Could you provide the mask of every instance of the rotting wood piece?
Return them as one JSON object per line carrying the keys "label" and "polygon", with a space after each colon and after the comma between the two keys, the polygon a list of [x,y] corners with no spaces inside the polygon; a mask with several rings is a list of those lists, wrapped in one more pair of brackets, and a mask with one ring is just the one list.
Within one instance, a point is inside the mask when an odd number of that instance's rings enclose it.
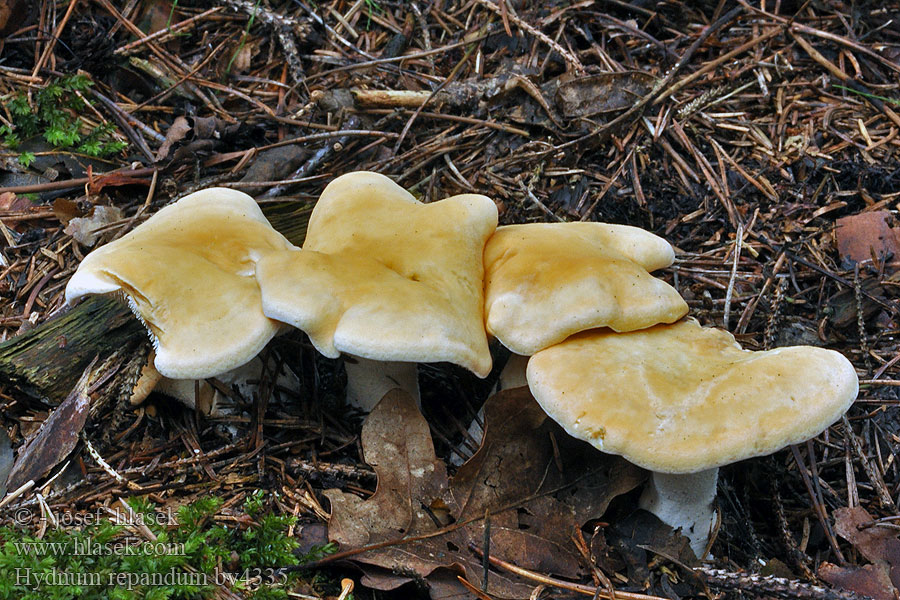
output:
{"label": "rotting wood piece", "polygon": [[[86,299],[73,308],[0,345],[0,380],[7,379],[22,393],[55,406],[67,396],[90,361],[99,356],[101,361],[122,348],[133,347],[136,353],[147,340],[146,332],[124,304],[112,298],[94,297]],[[262,205],[263,211],[274,227],[296,245],[302,245],[305,238],[306,226],[314,202],[268,202]]]}
{"label": "rotting wood piece", "polygon": [[44,421],[35,436],[22,448],[6,483],[8,489],[14,490],[29,480],[37,480],[43,478],[73,450],[88,417],[91,400],[88,390],[93,368],[97,362],[92,362],[87,367],[69,394],[56,410]]}
{"label": "rotting wood piece", "polygon": [[8,378],[20,391],[56,406],[70,391],[88,364],[98,355],[105,357],[121,347],[139,343],[146,335],[144,329],[123,304],[112,298],[93,297],[35,328],[0,345],[0,377]]}

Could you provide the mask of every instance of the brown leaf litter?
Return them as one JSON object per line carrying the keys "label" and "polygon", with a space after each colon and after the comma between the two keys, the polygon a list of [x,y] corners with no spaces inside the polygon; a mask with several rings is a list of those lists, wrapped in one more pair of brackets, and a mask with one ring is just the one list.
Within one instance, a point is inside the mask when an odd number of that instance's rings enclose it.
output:
{"label": "brown leaf litter", "polygon": [[[612,499],[636,487],[643,480],[642,471],[620,459],[583,448],[588,455],[562,451],[555,456],[553,438],[573,450],[524,388],[498,393],[485,407],[486,418],[485,441],[477,453],[449,480],[443,463],[436,458],[428,427],[411,398],[397,391],[388,394],[366,419],[361,438],[365,459],[375,470],[379,481],[374,495],[366,500],[334,489],[324,492],[333,505],[328,535],[346,551],[361,550],[352,560],[378,569],[366,568],[363,583],[376,589],[390,589],[419,578],[427,580],[435,571],[448,568],[461,574],[474,586],[484,590],[482,562],[469,547],[482,547],[489,536],[491,553],[526,568],[570,578],[583,576],[583,569],[571,538],[588,519],[601,516]],[[486,591],[499,598],[529,598],[534,585],[514,575],[490,571]]]}
{"label": "brown leaf litter", "polygon": [[893,261],[900,260],[900,231],[892,224],[893,216],[888,210],[864,212],[858,214],[837,219],[836,223],[835,236],[839,255],[843,259],[857,262],[882,260],[890,256]]}
{"label": "brown leaf litter", "polygon": [[890,521],[878,522],[862,506],[837,508],[834,513],[835,522],[834,529],[837,534],[852,544],[870,563],[862,566],[839,566],[825,561],[819,568],[817,575],[834,586],[879,600],[893,600],[900,596],[900,541],[898,531]]}

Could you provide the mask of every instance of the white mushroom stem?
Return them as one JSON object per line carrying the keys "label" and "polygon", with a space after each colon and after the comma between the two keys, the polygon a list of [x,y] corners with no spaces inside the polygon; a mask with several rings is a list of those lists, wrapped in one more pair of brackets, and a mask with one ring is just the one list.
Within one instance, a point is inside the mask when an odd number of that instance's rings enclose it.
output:
{"label": "white mushroom stem", "polygon": [[377,361],[350,355],[346,355],[344,363],[347,376],[346,398],[348,403],[366,412],[370,412],[387,393],[393,389],[399,388],[410,395],[416,402],[417,406],[421,407],[421,402],[418,383],[417,363],[411,362],[385,361]]}
{"label": "white mushroom stem", "polygon": [[[213,408],[216,391],[206,380],[180,379],[173,379],[162,376],[152,363],[152,354],[149,361],[142,369],[141,374],[132,391],[130,401],[131,405],[140,405],[153,392],[160,393],[178,400],[190,408],[195,408],[199,403],[200,411],[204,414],[210,414]],[[225,374],[226,378],[230,373],[235,373],[241,370],[241,368]]]}
{"label": "white mushroom stem", "polygon": [[[223,404],[224,396],[211,384],[207,380],[184,379],[174,379],[162,376],[153,364],[153,354],[143,368],[139,378],[133,389],[130,402],[133,406],[143,402],[153,391],[176,399],[192,409],[198,406],[201,413],[208,415],[215,413],[217,408]],[[257,356],[247,363],[235,369],[216,375],[216,379],[227,386],[236,388],[239,394],[249,401],[258,390],[258,380],[263,372],[263,361]],[[276,384],[289,389],[297,389],[299,381],[293,373],[286,369],[277,376]]]}
{"label": "white mushroom stem", "polygon": [[640,507],[654,514],[662,521],[675,529],[681,529],[681,533],[690,540],[690,545],[696,556],[701,559],[705,558],[706,547],[716,519],[713,503],[716,495],[718,467],[694,473],[684,474],[670,474],[654,472],[639,501]]}
{"label": "white mushroom stem", "polygon": [[521,387],[529,385],[526,378],[526,369],[529,357],[516,354],[512,354],[509,358],[502,371],[499,378],[496,391]]}
{"label": "white mushroom stem", "polygon": [[[197,408],[201,414],[210,415],[215,411],[221,397],[221,393],[206,380],[180,379],[172,379],[163,377],[159,382],[154,391],[178,400],[190,408]],[[227,377],[229,373],[222,374]]]}

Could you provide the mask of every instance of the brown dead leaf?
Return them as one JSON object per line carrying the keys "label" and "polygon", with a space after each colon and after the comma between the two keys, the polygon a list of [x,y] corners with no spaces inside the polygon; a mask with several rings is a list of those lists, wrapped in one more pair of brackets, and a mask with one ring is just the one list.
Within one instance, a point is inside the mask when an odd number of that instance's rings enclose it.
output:
{"label": "brown dead leaf", "polygon": [[314,522],[312,523],[306,523],[298,526],[296,530],[296,538],[298,542],[297,554],[307,554],[328,542],[327,529],[324,523]]}
{"label": "brown dead leaf", "polygon": [[[503,391],[489,398],[485,405],[485,432],[482,445],[472,458],[460,467],[451,484],[454,500],[460,511],[453,514],[458,518],[483,514],[484,506],[514,504],[542,490],[561,490],[552,497],[542,496],[523,506],[516,520],[527,527],[543,528],[548,538],[567,545],[572,531],[565,526],[577,522],[579,527],[588,520],[602,515],[611,499],[636,487],[644,480],[644,472],[625,460],[600,453],[590,445],[572,438],[547,417],[526,387]],[[555,440],[561,464],[556,464]]]}
{"label": "brown dead leaf", "polygon": [[67,225],[72,219],[85,216],[78,203],[66,198],[58,198],[53,201],[52,207],[53,212],[56,217],[63,225]]}
{"label": "brown dead leaf", "polygon": [[889,211],[877,211],[865,212],[837,219],[835,233],[838,251],[842,260],[861,261],[869,260],[874,256],[878,258],[892,253],[896,258],[900,258],[900,231],[891,225],[892,217]]}
{"label": "brown dead leaf", "polygon": [[141,5],[144,9],[140,19],[140,22],[144,29],[149,35],[168,28],[172,21],[172,17],[174,13],[174,8],[173,3],[169,0],[159,0],[145,5]]}
{"label": "brown dead leaf", "polygon": [[894,587],[888,574],[888,568],[885,563],[871,564],[860,567],[852,567],[844,568],[824,561],[820,566],[817,572],[817,576],[826,582],[835,587],[877,600],[897,600],[897,591]]}
{"label": "brown dead leaf", "polygon": [[871,525],[874,519],[862,506],[852,508],[842,507],[834,511],[835,524],[834,529],[837,534],[852,544],[866,559],[875,564],[884,563],[888,565],[890,578],[894,586],[900,589],[900,541],[895,530],[875,526],[859,527],[865,524]]}
{"label": "brown dead leaf", "polygon": [[0,0],[0,31],[5,33],[8,23],[10,20],[12,13],[14,2],[13,0]]}
{"label": "brown dead leaf", "polygon": [[[12,230],[21,233],[33,226],[35,219],[46,219],[54,216],[48,209],[46,205],[34,203],[26,197],[17,195],[11,192],[2,192],[0,196],[0,215],[3,219],[5,225]],[[0,175],[4,170],[0,168]]]}
{"label": "brown dead leaf", "polygon": [[[830,319],[831,323],[838,329],[857,326],[860,311],[862,311],[862,317],[866,322],[882,308],[868,296],[863,296],[860,304],[857,300],[855,288],[848,287],[840,290],[828,299],[828,305],[832,312]],[[860,286],[862,291],[879,300],[886,300],[884,287],[876,277],[860,277]]]}
{"label": "brown dead leaf", "polygon": [[91,247],[96,243],[97,239],[101,233],[102,228],[123,218],[121,210],[117,207],[113,206],[97,205],[89,217],[77,217],[70,220],[64,230],[65,233],[72,236],[78,243],[84,246]]}
{"label": "brown dead leaf", "polygon": [[93,177],[88,185],[88,189],[91,195],[98,195],[105,187],[113,187],[135,185],[150,186],[152,180],[141,177],[136,177],[126,172],[112,172]]}
{"label": "brown dead leaf", "polygon": [[309,152],[303,147],[296,144],[273,148],[259,153],[254,160],[241,180],[243,182],[256,182],[273,181],[283,179],[300,166],[309,157]]}
{"label": "brown dead leaf", "polygon": [[655,81],[654,77],[646,73],[638,71],[629,71],[597,74],[580,77],[561,83],[556,93],[556,104],[563,115],[568,118],[588,117],[629,108],[637,101],[650,92]]}
{"label": "brown dead leaf", "polygon": [[332,505],[332,517],[329,523],[329,537],[348,547],[367,545],[384,535],[390,540],[428,528],[431,523],[426,509],[441,501],[447,487],[446,467],[436,458],[428,428],[411,398],[396,389],[383,398],[367,419],[362,431],[361,440],[366,462],[375,469],[378,479],[375,495],[365,501],[355,495],[332,490],[325,492]]}
{"label": "brown dead leaf", "polygon": [[157,152],[156,162],[170,159],[174,162],[190,159],[196,159],[197,155],[211,152],[223,144],[224,138],[235,134],[240,127],[240,123],[230,124],[223,120],[215,117],[186,117],[180,116],[175,119],[167,132],[165,140]]}
{"label": "brown dead leaf", "polygon": [[[599,516],[613,497],[640,484],[643,472],[620,459],[598,453],[589,446],[570,439],[546,418],[525,388],[501,392],[485,404],[485,440],[479,452],[448,482],[444,465],[435,456],[427,424],[407,394],[390,392],[368,417],[361,433],[365,457],[379,475],[376,493],[367,500],[332,489],[325,493],[333,504],[328,536],[346,549],[386,542],[398,542],[357,555],[353,559],[366,565],[366,584],[379,589],[393,589],[401,583],[397,575],[428,579],[436,572],[456,571],[480,589],[482,573],[481,561],[469,548],[470,544],[482,547],[486,511],[489,515],[491,554],[531,569],[574,578],[581,575],[577,552],[568,537],[589,518]],[[491,571],[487,593],[500,598],[528,598],[534,586],[512,575]],[[435,515],[448,508],[454,524],[446,527]],[[559,443],[562,472],[554,458],[551,433]],[[436,597],[447,597],[446,578],[433,592]]]}
{"label": "brown dead leaf", "polygon": [[227,56],[234,56],[226,59],[231,62],[232,71],[236,73],[245,73],[253,66],[253,57],[258,51],[259,43],[251,39],[243,39],[234,53],[223,54],[223,59]]}
{"label": "brown dead leaf", "polygon": [[13,32],[21,27],[26,16],[29,3],[24,0],[0,0],[0,35],[5,35]]}
{"label": "brown dead leaf", "polygon": [[0,213],[9,212],[23,212],[32,208],[32,203],[26,198],[22,196],[18,196],[12,192],[4,192],[0,194]]}
{"label": "brown dead leaf", "polygon": [[649,566],[651,554],[675,560],[680,564],[695,567],[700,564],[690,547],[690,540],[658,519],[655,515],[643,510],[637,510],[614,523],[607,532],[610,546],[616,549],[627,566],[629,582],[645,589],[651,589],[651,575]]}
{"label": "brown dead leaf", "polygon": [[158,163],[168,157],[174,145],[184,140],[191,130],[191,127],[187,119],[183,116],[179,116],[174,120],[166,133],[165,139],[158,150],[156,159]]}

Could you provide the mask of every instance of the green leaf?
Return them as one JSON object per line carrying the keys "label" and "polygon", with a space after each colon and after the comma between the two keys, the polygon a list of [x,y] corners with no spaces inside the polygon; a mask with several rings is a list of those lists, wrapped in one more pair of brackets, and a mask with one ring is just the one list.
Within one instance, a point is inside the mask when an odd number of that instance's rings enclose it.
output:
{"label": "green leaf", "polygon": [[88,90],[94,83],[86,76],[82,74],[75,74],[66,77],[60,80],[62,86],[71,90],[84,91]]}
{"label": "green leaf", "polygon": [[123,150],[128,147],[128,143],[121,141],[116,140],[116,141],[107,142],[102,145],[101,150],[99,156],[103,157],[107,157],[112,155],[117,154]]}
{"label": "green leaf", "polygon": [[33,163],[35,159],[35,155],[30,152],[23,152],[18,156],[18,161],[23,167],[28,168]]}
{"label": "green leaf", "polygon": [[20,94],[13,98],[8,104],[11,113],[16,116],[23,116],[32,114],[32,110],[25,96]]}
{"label": "green leaf", "polygon": [[20,143],[20,140],[17,134],[11,130],[8,126],[4,125],[0,128],[0,135],[3,139],[3,145],[4,145],[11,149],[15,149]]}
{"label": "green leaf", "polygon": [[83,153],[89,156],[99,157],[102,151],[102,147],[99,141],[95,140],[88,140],[78,146],[78,151]]}

